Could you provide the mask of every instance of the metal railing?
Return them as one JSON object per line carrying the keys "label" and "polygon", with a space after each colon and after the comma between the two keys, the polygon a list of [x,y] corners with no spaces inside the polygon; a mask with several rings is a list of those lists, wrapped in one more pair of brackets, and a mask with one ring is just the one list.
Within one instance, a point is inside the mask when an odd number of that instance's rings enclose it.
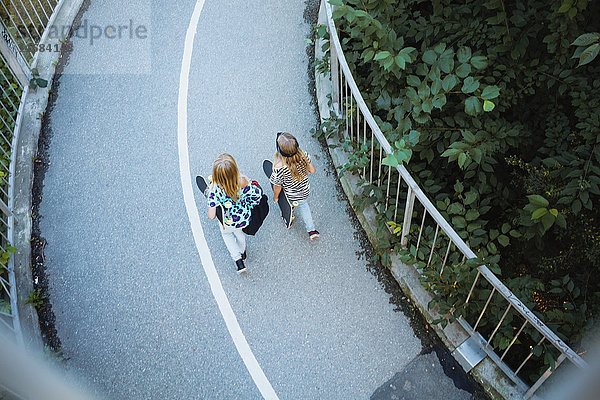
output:
{"label": "metal railing", "polygon": [[55,0],[1,0],[0,9],[0,325],[9,331],[18,344],[23,342],[18,311],[16,284],[13,257],[8,257],[13,250],[15,220],[13,215],[15,182],[16,154],[16,144],[18,140],[23,114],[22,110],[29,87],[29,80],[32,76],[31,70],[36,64],[40,45],[48,35],[49,29],[62,2]]}
{"label": "metal railing", "polygon": [[[330,73],[332,85],[332,105],[338,117],[343,120],[342,124],[346,138],[357,148],[361,148],[367,155],[366,165],[358,173],[365,183],[376,186],[385,193],[385,210],[389,216],[393,206],[393,221],[397,222],[398,216],[402,217],[400,245],[405,248],[409,245],[412,226],[418,233],[416,240],[416,253],[424,244],[426,230],[431,226],[430,232],[434,236],[429,251],[424,256],[428,266],[436,259],[440,264],[442,273],[450,259],[461,259],[460,263],[477,256],[440,213],[416,183],[404,166],[389,167],[382,163],[383,158],[393,150],[372,115],[366,104],[347,64],[332,15],[332,6],[325,0],[321,0],[321,7],[325,8],[330,39]],[[484,264],[477,268],[477,273],[465,303],[467,305],[476,286],[486,282],[493,289],[473,326],[462,317],[457,320],[471,336],[475,338],[489,357],[525,392],[524,398],[529,399],[553,372],[551,368],[541,375],[533,385],[529,386],[519,377],[519,373],[534,354],[534,346],[513,371],[505,362],[507,355],[527,325],[533,327],[541,336],[538,346],[545,342],[549,343],[560,352],[556,366],[566,359],[581,369],[588,364],[553,332],[504,285]],[[491,344],[492,340],[511,309],[516,311],[524,321],[514,338],[501,355],[497,354]],[[507,304],[506,310],[498,323],[487,320],[494,329],[487,341],[477,329],[485,321],[487,308],[495,293],[499,293]],[[412,225],[415,205],[422,206],[420,224]],[[426,220],[432,221],[434,225],[426,224]],[[438,255],[437,248],[442,251]]]}

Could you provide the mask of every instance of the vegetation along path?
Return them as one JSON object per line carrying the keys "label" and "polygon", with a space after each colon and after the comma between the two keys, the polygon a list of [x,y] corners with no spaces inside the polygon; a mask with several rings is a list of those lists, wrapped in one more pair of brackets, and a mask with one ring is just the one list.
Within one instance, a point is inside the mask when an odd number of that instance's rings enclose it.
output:
{"label": "vegetation along path", "polygon": [[[441,350],[432,353],[416,335],[403,312],[402,293],[385,279],[385,273],[369,262],[369,251],[339,188],[325,150],[308,132],[317,124],[309,86],[307,43],[316,14],[317,2],[281,1],[244,2],[143,0],[127,4],[113,0],[91,1],[82,16],[82,24],[102,27],[128,25],[131,34],[116,38],[77,36],[57,86],[43,143],[48,146],[42,157],[47,165],[40,208],[39,232],[47,242],[44,256],[51,303],[67,369],[83,378],[98,397],[118,399],[251,399],[264,397],[285,399],[392,398],[405,391],[417,398],[472,399],[472,385],[443,373],[456,367]],[[285,230],[274,205],[258,236],[249,238],[247,274],[237,275],[216,224],[207,218],[205,200],[192,183],[196,174],[208,175],[216,155],[227,151],[235,157],[241,170],[270,190],[260,167],[263,159],[272,157],[276,131],[291,131],[311,156],[318,170],[312,182],[311,208],[322,237],[311,243],[300,222]]]}

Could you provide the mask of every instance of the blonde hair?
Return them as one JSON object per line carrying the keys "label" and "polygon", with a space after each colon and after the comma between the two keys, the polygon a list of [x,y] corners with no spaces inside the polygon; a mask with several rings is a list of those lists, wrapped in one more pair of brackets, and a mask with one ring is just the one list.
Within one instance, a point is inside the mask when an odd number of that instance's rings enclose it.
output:
{"label": "blonde hair", "polygon": [[212,175],[214,183],[224,190],[227,195],[235,201],[239,200],[240,178],[239,180],[240,174],[237,165],[233,157],[227,153],[223,153],[218,156],[213,165]]}
{"label": "blonde hair", "polygon": [[[305,153],[301,150],[295,137],[289,133],[284,132],[279,135],[277,139],[278,148],[281,149],[279,153],[284,163],[289,169],[294,181],[298,182],[305,178],[308,174],[307,170],[308,170],[309,161]],[[284,156],[280,152],[291,155],[290,157]]]}

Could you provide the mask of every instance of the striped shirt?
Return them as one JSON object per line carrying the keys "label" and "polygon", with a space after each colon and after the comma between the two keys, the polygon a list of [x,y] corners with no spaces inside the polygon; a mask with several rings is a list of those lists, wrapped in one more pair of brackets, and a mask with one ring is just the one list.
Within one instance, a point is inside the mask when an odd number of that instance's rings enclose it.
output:
{"label": "striped shirt", "polygon": [[[308,171],[300,167],[299,172],[305,177],[300,181],[295,181],[292,176],[291,172],[284,163],[281,167],[275,168],[274,166],[270,181],[272,184],[282,186],[287,197],[290,202],[295,201],[300,201],[304,200],[309,196],[310,190],[310,186],[308,178]],[[311,161],[309,155],[303,151],[309,162]]]}

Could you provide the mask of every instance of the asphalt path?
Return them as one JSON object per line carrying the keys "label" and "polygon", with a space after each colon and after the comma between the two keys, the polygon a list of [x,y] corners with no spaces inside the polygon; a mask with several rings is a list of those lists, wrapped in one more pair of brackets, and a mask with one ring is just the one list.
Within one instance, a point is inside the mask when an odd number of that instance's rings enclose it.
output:
{"label": "asphalt path", "polygon": [[[41,234],[48,242],[45,254],[52,306],[68,369],[85,380],[99,398],[120,399],[365,399],[415,360],[422,348],[407,319],[393,304],[362,253],[364,245],[340,196],[323,148],[308,132],[316,123],[309,85],[305,39],[312,28],[303,18],[306,5],[303,1],[140,1],[128,5],[115,0],[93,1],[82,16],[89,26],[145,26],[146,37],[99,38],[92,43],[89,37],[76,37],[50,113],[51,138],[40,215]],[[285,229],[271,201],[271,213],[256,237],[248,238],[248,273],[238,276],[215,223],[206,217],[206,202],[192,181],[197,174],[208,175],[216,155],[226,152],[234,156],[242,172],[259,181],[268,194],[272,194],[261,167],[262,160],[273,156],[276,131],[291,131],[311,156],[318,171],[311,179],[311,209],[322,238],[310,242],[300,219],[290,230]]]}

